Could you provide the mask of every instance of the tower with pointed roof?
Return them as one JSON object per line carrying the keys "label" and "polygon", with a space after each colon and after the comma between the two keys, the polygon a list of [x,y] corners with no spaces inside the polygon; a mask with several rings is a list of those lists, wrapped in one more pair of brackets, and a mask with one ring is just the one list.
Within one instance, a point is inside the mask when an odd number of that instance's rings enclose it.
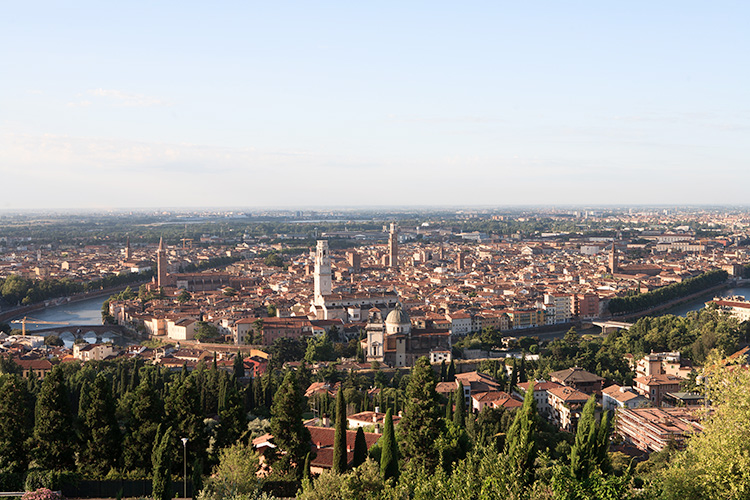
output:
{"label": "tower with pointed roof", "polygon": [[156,253],[157,265],[157,286],[162,287],[166,286],[167,280],[167,258],[166,251],[164,247],[163,238],[160,238],[159,246]]}
{"label": "tower with pointed roof", "polygon": [[390,229],[388,243],[389,267],[393,269],[398,269],[398,235],[397,228],[395,223],[390,223]]}
{"label": "tower with pointed roof", "polygon": [[611,252],[609,256],[609,266],[610,272],[614,275],[618,270],[618,265],[616,253],[616,243],[613,239]]}

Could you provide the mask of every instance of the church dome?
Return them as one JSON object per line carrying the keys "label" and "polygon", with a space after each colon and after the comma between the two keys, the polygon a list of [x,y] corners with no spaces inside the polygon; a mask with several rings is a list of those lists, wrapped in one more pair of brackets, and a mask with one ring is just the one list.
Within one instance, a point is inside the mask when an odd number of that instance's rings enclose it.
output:
{"label": "church dome", "polygon": [[403,310],[401,305],[399,302],[394,309],[387,315],[385,323],[388,328],[388,326],[397,327],[403,327],[397,331],[401,332],[405,326],[410,328],[411,324],[410,318],[407,312]]}

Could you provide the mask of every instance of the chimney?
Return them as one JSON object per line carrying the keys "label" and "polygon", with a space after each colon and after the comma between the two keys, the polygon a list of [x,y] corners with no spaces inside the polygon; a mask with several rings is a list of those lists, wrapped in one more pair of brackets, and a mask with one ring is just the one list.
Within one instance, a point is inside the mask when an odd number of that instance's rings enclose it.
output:
{"label": "chimney", "polygon": [[380,413],[380,408],[379,406],[375,406],[374,411],[376,414],[379,413]]}
{"label": "chimney", "polygon": [[376,424],[375,427],[375,434],[380,434],[381,432],[380,424]]}
{"label": "chimney", "polygon": [[325,427],[330,427],[330,420],[328,416],[323,416],[322,421],[322,426]]}

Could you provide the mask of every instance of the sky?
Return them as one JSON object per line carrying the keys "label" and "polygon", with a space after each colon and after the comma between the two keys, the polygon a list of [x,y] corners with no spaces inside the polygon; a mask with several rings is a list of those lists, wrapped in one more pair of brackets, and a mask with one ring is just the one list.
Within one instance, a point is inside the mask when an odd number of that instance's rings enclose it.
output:
{"label": "sky", "polygon": [[0,199],[0,209],[191,207],[297,207],[418,205],[749,204],[750,169],[750,3],[745,1],[609,1],[337,2],[48,1],[5,1],[0,16]]}

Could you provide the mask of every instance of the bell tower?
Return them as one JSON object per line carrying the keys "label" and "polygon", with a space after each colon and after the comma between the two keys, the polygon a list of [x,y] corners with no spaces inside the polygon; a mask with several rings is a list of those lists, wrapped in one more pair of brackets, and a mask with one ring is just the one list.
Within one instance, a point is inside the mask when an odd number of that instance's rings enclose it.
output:
{"label": "bell tower", "polygon": [[314,275],[314,300],[316,305],[322,305],[324,302],[324,297],[332,293],[332,288],[331,265],[328,244],[328,240],[318,240],[316,249]]}
{"label": "bell tower", "polygon": [[616,251],[616,243],[613,239],[611,252],[609,256],[609,266],[610,272],[614,275],[618,270],[618,265]]}
{"label": "bell tower", "polygon": [[160,238],[159,246],[156,253],[157,263],[157,286],[162,287],[166,286],[167,278],[167,258],[166,251],[164,247],[163,238]]}
{"label": "bell tower", "polygon": [[388,241],[389,267],[393,269],[398,269],[398,235],[397,228],[395,223],[391,223]]}

